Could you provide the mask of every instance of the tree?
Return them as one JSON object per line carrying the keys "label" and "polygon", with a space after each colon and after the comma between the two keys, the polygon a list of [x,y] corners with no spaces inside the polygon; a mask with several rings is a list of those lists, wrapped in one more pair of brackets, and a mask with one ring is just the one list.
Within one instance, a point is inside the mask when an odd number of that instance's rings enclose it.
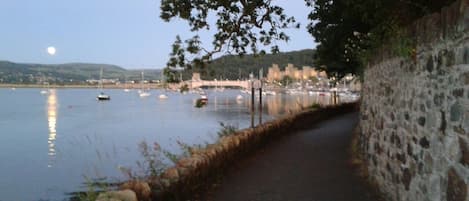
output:
{"label": "tree", "polygon": [[292,77],[288,76],[284,76],[280,81],[280,82],[282,85],[283,86],[287,87],[288,85],[293,83],[295,81]]}
{"label": "tree", "polygon": [[367,56],[372,53],[375,48],[379,47],[393,39],[402,40],[405,36],[405,28],[416,19],[426,14],[429,14],[454,1],[454,0],[350,0],[306,0],[308,6],[313,7],[313,11],[309,14],[309,18],[313,21],[307,26],[310,33],[320,45],[317,47],[316,64],[325,68],[327,72],[339,78],[349,73],[356,73],[360,71],[368,58]]}
{"label": "tree", "polygon": [[[289,37],[283,32],[283,29],[293,27],[299,27],[294,18],[288,16],[283,13],[283,8],[273,5],[272,0],[161,0],[161,13],[160,17],[164,20],[169,22],[172,18],[179,18],[187,21],[192,31],[197,32],[204,30],[208,30],[214,26],[217,31],[214,35],[212,43],[214,49],[208,50],[202,47],[200,39],[198,35],[184,41],[177,37],[173,47],[170,60],[166,65],[175,67],[176,65],[183,66],[190,68],[194,66],[202,66],[210,60],[214,54],[222,52],[230,54],[234,53],[240,55],[246,54],[248,50],[255,54],[265,54],[265,50],[258,47],[259,44],[270,48],[272,52],[278,52],[280,48],[274,43],[277,41],[288,41]],[[207,17],[213,13],[217,18],[214,25],[209,24]],[[196,57],[188,59],[186,53],[196,55]]]}
{"label": "tree", "polygon": [[178,75],[177,77],[177,72],[173,70],[168,67],[167,67],[163,69],[163,73],[165,77],[166,82],[171,83],[175,83],[179,82]]}
{"label": "tree", "polygon": [[[359,73],[368,59],[368,55],[376,48],[396,38],[400,39],[405,37],[405,27],[414,20],[422,16],[436,11],[442,7],[451,3],[456,0],[305,0],[305,5],[313,8],[308,18],[312,21],[308,26],[308,31],[315,39],[319,43],[315,57],[316,65],[326,70],[328,74],[339,79],[349,73]],[[216,30],[212,44],[214,48],[210,50],[204,49],[197,35],[184,41],[177,37],[168,66],[183,66],[190,68],[195,65],[203,67],[217,53],[233,53],[241,55],[246,54],[248,50],[256,54],[264,54],[265,50],[259,47],[270,47],[272,52],[280,52],[275,41],[288,41],[289,37],[282,31],[287,28],[299,27],[294,18],[285,15],[281,7],[274,5],[273,0],[161,0],[161,18],[168,21],[174,18],[179,18],[187,21],[192,31],[196,32],[212,28],[207,18],[212,12],[217,18],[214,26]],[[192,58],[188,58],[186,54],[196,55]]]}

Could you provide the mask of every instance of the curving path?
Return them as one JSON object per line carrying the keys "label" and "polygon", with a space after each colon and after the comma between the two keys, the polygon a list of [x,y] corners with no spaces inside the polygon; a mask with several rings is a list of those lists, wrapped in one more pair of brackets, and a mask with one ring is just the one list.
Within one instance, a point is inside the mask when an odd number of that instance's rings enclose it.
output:
{"label": "curving path", "polygon": [[350,113],[318,123],[310,128],[282,138],[270,144],[247,159],[240,162],[230,170],[219,186],[209,196],[208,200],[223,201],[373,201],[377,200],[366,187],[353,173],[352,169],[347,162],[349,156],[347,150],[349,146],[352,132],[358,121],[358,113]]}

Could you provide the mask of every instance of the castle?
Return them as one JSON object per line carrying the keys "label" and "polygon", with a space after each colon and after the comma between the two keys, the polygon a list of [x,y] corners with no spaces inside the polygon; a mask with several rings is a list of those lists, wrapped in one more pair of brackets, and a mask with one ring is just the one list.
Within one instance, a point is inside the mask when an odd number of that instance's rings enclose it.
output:
{"label": "castle", "polygon": [[307,80],[311,78],[311,77],[322,78],[327,78],[327,75],[325,71],[318,71],[311,67],[307,66],[303,66],[302,71],[297,68],[292,64],[288,64],[285,69],[284,71],[281,71],[278,64],[274,64],[268,69],[267,80],[268,81],[277,81],[283,79],[283,77],[287,76],[292,78],[296,80]]}

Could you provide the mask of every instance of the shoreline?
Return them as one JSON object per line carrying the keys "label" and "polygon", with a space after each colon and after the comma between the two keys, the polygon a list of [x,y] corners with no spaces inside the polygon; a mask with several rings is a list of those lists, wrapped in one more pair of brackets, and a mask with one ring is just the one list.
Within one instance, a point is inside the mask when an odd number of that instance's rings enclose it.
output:
{"label": "shoreline", "polygon": [[[78,84],[62,85],[52,85],[30,84],[0,84],[0,89],[3,88],[34,88],[43,89],[47,88],[56,89],[79,89],[83,88],[88,89],[96,89],[100,87],[97,85],[82,85]],[[140,89],[142,88],[140,84],[129,84],[125,85],[121,84],[119,85],[103,85],[104,90],[105,89]],[[145,88],[154,89],[160,89],[164,88],[162,84],[144,84]]]}

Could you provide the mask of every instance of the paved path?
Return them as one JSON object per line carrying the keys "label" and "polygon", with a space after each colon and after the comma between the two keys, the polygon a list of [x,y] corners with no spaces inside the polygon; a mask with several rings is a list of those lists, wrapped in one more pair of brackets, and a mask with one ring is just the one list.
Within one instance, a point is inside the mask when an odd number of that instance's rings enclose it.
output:
{"label": "paved path", "polygon": [[352,169],[347,162],[349,156],[347,152],[350,142],[351,133],[358,121],[358,113],[350,113],[323,122],[316,125],[312,128],[280,139],[270,144],[247,159],[240,162],[233,168],[223,180],[220,185],[209,197],[216,201],[374,201],[368,190],[353,173]]}

